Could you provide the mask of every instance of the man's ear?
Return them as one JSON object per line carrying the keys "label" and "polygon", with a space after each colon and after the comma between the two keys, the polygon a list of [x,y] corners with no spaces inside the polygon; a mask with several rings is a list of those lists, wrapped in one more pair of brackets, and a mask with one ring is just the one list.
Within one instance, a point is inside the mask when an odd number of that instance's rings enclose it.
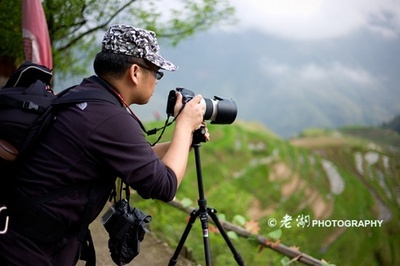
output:
{"label": "man's ear", "polygon": [[133,83],[137,84],[138,80],[138,73],[139,69],[138,65],[134,64],[130,67],[129,72],[129,76]]}

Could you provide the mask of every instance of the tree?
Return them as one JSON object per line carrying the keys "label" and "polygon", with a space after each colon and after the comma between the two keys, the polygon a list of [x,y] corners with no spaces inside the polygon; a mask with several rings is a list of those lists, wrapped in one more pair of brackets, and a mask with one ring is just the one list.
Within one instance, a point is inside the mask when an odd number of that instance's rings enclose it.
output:
{"label": "tree", "polygon": [[2,39],[0,43],[0,88],[6,83],[6,78],[10,76],[15,69],[15,62],[23,58],[23,50],[21,22],[21,4],[20,0],[16,1],[0,1],[0,22],[1,20],[0,35]]}
{"label": "tree", "polygon": [[388,122],[383,124],[383,127],[386,128],[392,129],[392,130],[397,132],[400,133],[400,114],[396,116],[392,119],[392,120]]}
{"label": "tree", "polygon": [[[182,40],[198,32],[206,30],[215,25],[234,22],[234,8],[230,6],[228,0],[170,0],[166,1],[158,0],[150,0],[146,1],[138,0],[43,0],[42,4],[45,11],[52,47],[54,69],[62,73],[82,73],[88,61],[92,60],[95,52],[99,50],[100,44],[94,41],[101,34],[113,23],[118,22],[129,24],[155,31],[159,39],[166,40],[172,45],[176,45]],[[14,58],[17,64],[23,60],[23,50],[21,38],[21,0],[0,1],[0,20],[7,25],[0,28],[0,36],[5,36],[4,41],[0,43],[0,57],[8,56]]]}

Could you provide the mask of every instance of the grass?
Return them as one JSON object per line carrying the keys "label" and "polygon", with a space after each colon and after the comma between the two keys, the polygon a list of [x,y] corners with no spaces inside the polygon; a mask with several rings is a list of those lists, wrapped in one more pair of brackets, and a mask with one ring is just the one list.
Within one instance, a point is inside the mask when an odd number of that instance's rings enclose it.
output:
{"label": "grass", "polygon": [[[278,228],[268,227],[268,219],[273,218],[280,222],[286,214],[293,216],[292,228],[282,230],[280,241],[288,246],[297,246],[302,251],[317,258],[322,258],[337,265],[393,265],[400,264],[400,260],[397,250],[400,243],[400,215],[399,204],[396,198],[400,189],[400,171],[399,154],[391,149],[396,140],[387,142],[379,151],[379,155],[389,157],[389,168],[385,167],[382,160],[370,167],[371,179],[358,173],[355,163],[355,153],[360,153],[363,157],[371,148],[369,134],[364,133],[362,138],[348,130],[341,131],[313,130],[304,134],[302,138],[289,141],[280,139],[263,127],[254,123],[236,122],[230,126],[209,125],[212,141],[201,145],[200,151],[205,194],[209,206],[214,208],[230,222],[235,215],[241,215],[248,221],[254,218],[249,215],[249,210],[257,200],[260,204],[260,212],[268,210],[268,215],[261,215],[258,221],[261,234],[265,236]],[[328,216],[323,219],[352,219],[358,220],[377,219],[377,207],[372,190],[392,211],[393,219],[381,228],[345,228],[303,228],[296,226],[295,219],[300,215],[313,215],[314,206],[310,197],[318,195],[317,199],[333,206]],[[143,201],[136,197],[133,203],[153,216],[151,228],[159,237],[175,247],[186,225],[188,215],[166,204],[156,201]],[[257,244],[250,239],[234,239],[234,245],[239,250],[247,265],[280,265],[283,256],[270,250],[260,250]],[[186,175],[177,194],[178,199],[190,199],[196,207],[198,197],[196,172],[193,153],[191,154]],[[210,239],[214,265],[236,265],[221,235],[211,232]],[[330,192],[330,183],[321,164],[322,159],[333,162],[345,183],[345,189],[341,194],[335,195]],[[194,259],[200,263],[204,262],[204,255],[200,224],[197,220],[185,245],[193,252]],[[378,177],[382,176],[392,196],[391,199],[380,185]],[[291,187],[290,194],[282,196],[284,186]],[[167,129],[164,139],[170,139],[172,130]],[[361,133],[357,128],[357,135]],[[154,126],[155,122],[147,127]]]}

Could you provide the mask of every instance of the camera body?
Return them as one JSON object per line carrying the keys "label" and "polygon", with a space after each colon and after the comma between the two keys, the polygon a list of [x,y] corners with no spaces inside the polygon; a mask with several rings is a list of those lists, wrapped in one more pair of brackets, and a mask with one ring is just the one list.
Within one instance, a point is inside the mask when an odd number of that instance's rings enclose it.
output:
{"label": "camera body", "polygon": [[147,226],[151,220],[151,216],[144,213],[138,209],[131,206],[130,205],[127,199],[122,199],[109,208],[102,217],[101,221],[109,235],[109,239],[108,244],[112,260],[118,265],[123,265],[128,263],[140,253],[140,243],[144,238],[145,233],[148,232]]}
{"label": "camera body", "polygon": [[109,234],[118,238],[120,238],[128,232],[131,227],[137,226],[137,218],[134,212],[134,208],[131,207],[126,199],[123,199],[112,206],[108,209],[102,217],[101,220],[102,223]]}
{"label": "camera body", "polygon": [[193,91],[188,90],[184,88],[176,88],[176,90],[171,90],[169,93],[167,101],[166,113],[170,116],[174,116],[174,108],[177,99],[176,92],[180,92],[182,95],[182,103],[185,104],[189,101],[192,100],[195,95]]}
{"label": "camera body", "polygon": [[[215,96],[214,95],[214,99],[204,98],[203,99],[206,107],[203,116],[205,120],[210,120],[212,124],[229,124],[233,123],[236,118],[237,114],[237,108],[236,104],[232,99]],[[166,113],[171,116],[174,116],[174,107],[176,103],[177,96],[176,95],[177,92],[181,93],[182,97],[182,104],[185,104],[194,98],[195,94],[193,91],[183,88],[176,88],[176,90],[171,90],[169,93],[167,103]]]}

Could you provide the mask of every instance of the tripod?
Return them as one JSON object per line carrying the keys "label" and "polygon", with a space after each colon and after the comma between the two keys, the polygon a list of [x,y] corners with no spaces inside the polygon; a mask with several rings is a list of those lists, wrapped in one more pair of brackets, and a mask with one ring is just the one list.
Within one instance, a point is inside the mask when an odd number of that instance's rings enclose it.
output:
{"label": "tripod", "polygon": [[201,145],[200,146],[200,142],[204,142],[204,134],[205,132],[203,126],[201,128],[195,131],[193,135],[192,147],[193,147],[195,155],[196,169],[198,185],[198,191],[199,195],[198,204],[198,208],[192,211],[190,215],[190,218],[180,240],[176,249],[172,257],[169,262],[169,266],[176,265],[178,257],[181,251],[193,225],[197,217],[199,217],[202,226],[204,250],[205,256],[206,266],[211,266],[211,259],[208,230],[208,216],[210,216],[229,247],[238,265],[244,265],[243,260],[240,255],[236,250],[229,238],[227,234],[220,223],[216,215],[217,211],[215,209],[207,207],[207,200],[205,199],[203,185],[201,166],[200,155],[199,149]]}

